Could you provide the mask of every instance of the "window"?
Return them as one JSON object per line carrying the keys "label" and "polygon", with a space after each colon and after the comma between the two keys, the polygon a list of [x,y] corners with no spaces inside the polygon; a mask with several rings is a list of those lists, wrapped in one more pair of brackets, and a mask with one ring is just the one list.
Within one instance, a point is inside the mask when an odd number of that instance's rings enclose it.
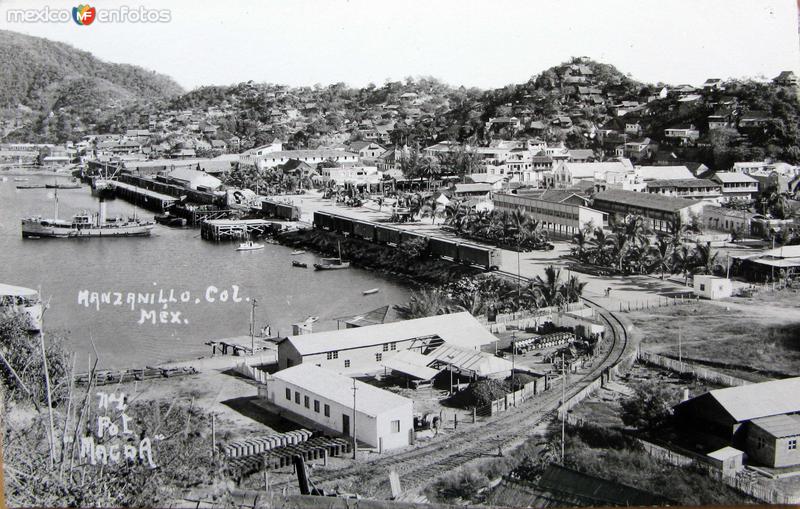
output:
{"label": "window", "polygon": [[349,368],[350,366],[350,360],[348,359],[349,360],[344,360],[344,366],[345,368]]}
{"label": "window", "polygon": [[304,406],[307,408],[311,407],[310,406],[310,401],[309,396],[304,396]]}
{"label": "window", "polygon": [[327,404],[325,404],[324,407],[324,416],[329,417],[330,417],[330,406]]}
{"label": "window", "polygon": [[320,403],[318,400],[314,400],[314,410],[317,414],[318,413],[320,412]]}
{"label": "window", "polygon": [[376,353],[375,356],[377,362],[383,361],[382,360],[382,353]]}
{"label": "window", "polygon": [[797,448],[797,439],[790,439],[788,442],[788,449],[791,450],[796,450]]}
{"label": "window", "polygon": [[700,291],[705,291],[705,284],[700,284]]}
{"label": "window", "polygon": [[764,437],[759,436],[757,439],[757,448],[760,449],[764,448],[766,445],[766,441]]}
{"label": "window", "polygon": [[285,396],[287,400],[291,401],[291,389],[287,388],[285,390]]}
{"label": "window", "polygon": [[296,404],[300,404],[300,393],[296,391],[295,394],[295,402]]}
{"label": "window", "polygon": [[382,347],[382,349],[384,352],[389,350],[389,345],[387,344],[383,344]]}
{"label": "window", "polygon": [[338,357],[338,351],[327,352],[327,358],[328,360],[337,359]]}
{"label": "window", "polygon": [[398,420],[392,420],[390,424],[390,429],[392,433],[399,433],[400,431],[400,421]]}
{"label": "window", "polygon": [[397,350],[397,344],[395,342],[391,342],[393,343],[390,343],[390,350],[394,351]]}

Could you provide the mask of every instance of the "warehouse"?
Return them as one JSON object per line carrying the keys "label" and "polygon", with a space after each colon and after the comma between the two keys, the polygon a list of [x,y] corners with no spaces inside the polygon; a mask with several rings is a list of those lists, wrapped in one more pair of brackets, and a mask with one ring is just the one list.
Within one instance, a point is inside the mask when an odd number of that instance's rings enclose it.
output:
{"label": "warehouse", "polygon": [[468,312],[461,312],[403,321],[286,337],[278,345],[278,358],[280,370],[303,363],[311,363],[339,373],[354,374],[370,374],[383,370],[383,361],[404,350],[413,350],[423,353],[444,343],[472,350],[480,351],[481,346],[492,344],[498,339]]}
{"label": "warehouse", "polygon": [[495,209],[505,211],[512,211],[518,208],[524,212],[533,219],[539,222],[542,228],[553,234],[571,238],[578,231],[591,224],[597,227],[602,227],[605,220],[604,213],[585,206],[584,199],[572,191],[548,190],[538,194],[520,194],[516,195],[501,193],[496,193],[492,196]]}
{"label": "warehouse", "polygon": [[680,428],[692,438],[708,447],[715,448],[730,445],[744,451],[751,460],[770,467],[800,465],[800,450],[798,446],[800,435],[800,377],[795,377],[714,390],[681,403],[674,408],[675,417]]}
{"label": "warehouse", "polygon": [[614,221],[622,221],[629,215],[639,215],[645,217],[654,229],[664,231],[669,229],[669,223],[680,217],[684,224],[690,224],[692,216],[701,214],[705,204],[701,201],[639,192],[613,189],[602,191],[596,194],[593,201],[593,208],[600,211],[607,212]]}
{"label": "warehouse", "polygon": [[303,425],[308,425],[309,421],[320,431],[352,437],[355,430],[357,440],[382,450],[393,449],[409,445],[413,431],[413,402],[409,399],[319,367],[306,363],[277,372],[268,379],[264,387],[259,388],[259,397],[266,400],[270,405],[279,409],[282,415]]}

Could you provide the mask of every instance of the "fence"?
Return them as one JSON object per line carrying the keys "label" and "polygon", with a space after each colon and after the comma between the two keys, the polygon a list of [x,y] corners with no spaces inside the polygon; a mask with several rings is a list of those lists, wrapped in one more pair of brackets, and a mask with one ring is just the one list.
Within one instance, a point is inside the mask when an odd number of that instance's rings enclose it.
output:
{"label": "fence", "polygon": [[705,367],[673,359],[652,353],[639,351],[637,355],[637,359],[646,363],[667,369],[682,374],[691,374],[699,379],[731,387],[746,385],[751,382],[736,377],[718,372]]}
{"label": "fence", "polygon": [[626,312],[653,309],[664,307],[676,306],[683,304],[693,304],[699,302],[699,297],[694,296],[688,294],[681,294],[676,297],[661,297],[661,296],[639,300],[630,301],[626,300],[619,300],[617,307],[619,312]]}
{"label": "fence", "polygon": [[530,311],[523,311],[508,313],[497,314],[494,321],[490,322],[487,317],[483,316],[477,317],[478,321],[482,324],[492,333],[505,333],[509,325],[518,329],[532,328],[537,327],[544,322],[552,320],[552,314],[559,312],[565,312],[575,314],[581,316],[594,316],[594,310],[581,302],[578,302],[559,307],[554,306],[541,308]]}
{"label": "fence", "polygon": [[266,383],[270,376],[267,372],[262,370],[255,366],[250,365],[246,362],[242,362],[234,367],[234,371],[246,377],[254,380],[262,384]]}
{"label": "fence", "polygon": [[502,398],[493,401],[489,404],[476,410],[477,414],[483,416],[493,416],[514,407],[522,404],[527,400],[547,389],[545,378],[540,378],[526,384],[520,389],[514,392],[508,393]]}

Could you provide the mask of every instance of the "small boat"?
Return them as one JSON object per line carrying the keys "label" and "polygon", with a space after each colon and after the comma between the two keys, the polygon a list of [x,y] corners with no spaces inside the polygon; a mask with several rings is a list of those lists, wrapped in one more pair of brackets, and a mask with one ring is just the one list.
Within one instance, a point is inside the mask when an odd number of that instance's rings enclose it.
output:
{"label": "small boat", "polygon": [[45,184],[44,188],[53,189],[60,189],[64,190],[71,189],[80,189],[81,185],[78,183],[68,183],[62,184],[57,183],[53,184]]}
{"label": "small boat", "polygon": [[252,241],[248,241],[243,243],[240,243],[236,250],[239,251],[247,251],[263,249],[265,245],[257,243]]}
{"label": "small boat", "polygon": [[167,213],[154,216],[154,220],[158,223],[166,226],[175,227],[185,227],[187,224],[187,220],[183,218],[172,215],[168,212]]}
{"label": "small boat", "polygon": [[305,320],[304,322],[307,323],[314,323],[318,321],[319,320],[319,316],[308,316]]}
{"label": "small boat", "polygon": [[23,177],[16,177],[12,180],[14,180],[14,182],[25,182],[29,181],[29,178]]}
{"label": "small boat", "polygon": [[22,184],[18,185],[15,185],[16,189],[44,189],[46,186],[42,184]]}
{"label": "small boat", "polygon": [[304,254],[307,252],[303,250],[292,251],[291,255],[299,255]]}
{"label": "small boat", "polygon": [[369,295],[374,294],[379,292],[379,289],[377,288],[374,288],[372,289],[362,291],[363,295]]}
{"label": "small boat", "polygon": [[315,263],[314,266],[316,270],[331,270],[346,269],[350,267],[350,262],[342,260],[341,255],[341,247],[339,243],[339,256],[335,258],[322,258],[320,263]]}
{"label": "small boat", "polygon": [[292,266],[295,267],[303,268],[307,268],[307,263],[296,261],[292,261]]}

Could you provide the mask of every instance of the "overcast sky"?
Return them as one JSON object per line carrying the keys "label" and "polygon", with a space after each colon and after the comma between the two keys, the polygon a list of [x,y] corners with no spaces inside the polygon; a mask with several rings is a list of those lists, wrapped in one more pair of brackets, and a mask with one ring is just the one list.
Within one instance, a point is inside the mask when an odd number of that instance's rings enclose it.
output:
{"label": "overcast sky", "polygon": [[78,2],[14,0],[0,0],[1,28],[66,42],[107,61],[136,64],[171,76],[186,88],[251,80],[297,85],[325,84],[342,81],[357,86],[410,76],[430,75],[454,85],[493,87],[525,81],[531,76],[572,56],[586,55],[614,66],[642,81],[699,84],[709,77],[773,77],[785,69],[799,70],[797,0],[410,0],[388,2],[381,0],[203,0],[91,2],[98,10],[122,5],[171,10],[171,23],[95,23],[85,26],[69,23],[8,23],[7,9],[50,7],[71,10]]}

